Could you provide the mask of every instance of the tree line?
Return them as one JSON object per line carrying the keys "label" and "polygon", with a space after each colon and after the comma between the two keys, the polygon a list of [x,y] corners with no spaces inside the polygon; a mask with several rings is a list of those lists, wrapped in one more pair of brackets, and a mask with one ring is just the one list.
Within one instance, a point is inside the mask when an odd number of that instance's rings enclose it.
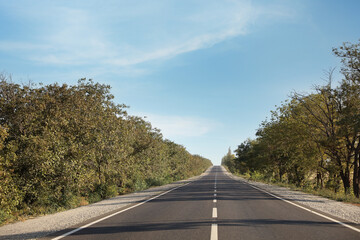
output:
{"label": "tree line", "polygon": [[287,182],[298,186],[316,189],[328,188],[334,191],[353,195],[359,198],[360,188],[360,61],[360,40],[359,43],[345,43],[338,48],[333,49],[334,55],[340,58],[342,63],[340,72],[343,79],[334,85],[333,80],[334,68],[327,72],[327,84],[314,87],[314,92],[306,94],[295,92],[275,110],[271,112],[271,117],[263,122],[257,131],[255,139],[249,139],[240,144],[235,151],[235,156],[230,152],[222,159],[222,164],[228,167],[230,171],[252,176],[259,175],[270,181]]}
{"label": "tree line", "polygon": [[150,123],[139,117],[131,116],[126,113],[127,106],[114,103],[109,86],[82,79],[74,86],[54,84],[37,86],[32,84],[22,85],[13,83],[10,76],[2,74],[0,80],[0,223],[13,215],[45,213],[73,207],[121,194],[171,182],[199,174],[212,165],[210,161],[198,155],[192,155],[182,146],[164,138],[159,130],[152,127]]}

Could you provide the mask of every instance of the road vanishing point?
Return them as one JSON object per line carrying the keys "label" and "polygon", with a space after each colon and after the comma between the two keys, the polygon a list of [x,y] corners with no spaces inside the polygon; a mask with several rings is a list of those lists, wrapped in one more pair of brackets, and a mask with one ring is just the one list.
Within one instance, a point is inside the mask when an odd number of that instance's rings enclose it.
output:
{"label": "road vanishing point", "polygon": [[323,239],[360,240],[360,227],[355,224],[341,222],[341,220],[319,213],[266,192],[242,181],[238,181],[228,176],[221,166],[213,166],[207,174],[197,180],[173,189],[139,203],[102,217],[46,237],[48,239],[81,240],[79,239],[95,240],[118,239],[125,240],[146,239],[169,240],[202,239],[206,240],[257,239],[313,239],[319,240]]}

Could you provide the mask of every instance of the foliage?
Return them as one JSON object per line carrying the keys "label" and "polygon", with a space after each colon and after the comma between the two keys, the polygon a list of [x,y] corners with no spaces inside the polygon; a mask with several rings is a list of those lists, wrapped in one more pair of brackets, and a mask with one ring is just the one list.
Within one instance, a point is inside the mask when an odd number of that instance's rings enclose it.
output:
{"label": "foliage", "polygon": [[211,165],[210,161],[202,157],[188,153],[185,148],[168,140],[164,140],[159,130],[153,128],[150,123],[138,117],[126,115],[126,105],[118,105],[113,102],[113,97],[110,92],[110,86],[96,83],[91,80],[81,79],[75,86],[53,84],[36,86],[31,84],[25,85],[13,84],[9,76],[0,75],[0,202],[1,206],[0,221],[4,221],[8,216],[22,212],[26,214],[36,214],[78,206],[83,202],[92,202],[124,193],[167,183],[199,174]]}

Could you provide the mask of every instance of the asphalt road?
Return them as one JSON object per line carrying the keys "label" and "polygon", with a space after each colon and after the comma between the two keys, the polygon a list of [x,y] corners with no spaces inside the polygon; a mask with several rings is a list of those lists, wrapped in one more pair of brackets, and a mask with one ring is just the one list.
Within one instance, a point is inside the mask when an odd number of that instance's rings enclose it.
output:
{"label": "asphalt road", "polygon": [[150,239],[165,240],[204,239],[208,240],[237,239],[317,239],[342,239],[360,239],[360,233],[337,223],[297,207],[254,188],[247,184],[234,180],[223,173],[219,166],[214,166],[209,174],[198,180],[169,192],[140,205],[79,230],[77,226],[52,236],[54,238],[72,230],[78,230],[70,235],[58,238],[69,240],[90,239],[102,240],[111,239]]}

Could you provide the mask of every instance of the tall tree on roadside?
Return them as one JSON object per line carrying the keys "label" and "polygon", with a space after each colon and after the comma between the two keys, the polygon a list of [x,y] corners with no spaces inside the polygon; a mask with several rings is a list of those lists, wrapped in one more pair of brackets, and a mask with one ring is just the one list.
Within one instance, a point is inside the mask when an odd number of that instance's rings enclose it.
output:
{"label": "tall tree on roadside", "polygon": [[233,155],[229,146],[229,148],[227,154],[223,157],[221,161],[221,165],[223,165],[227,167],[228,167],[228,169],[232,172],[234,172],[235,168],[235,164],[234,160],[235,158],[234,153]]}
{"label": "tall tree on roadside", "polygon": [[338,122],[340,120],[335,90],[331,87],[332,76],[332,72],[329,72],[329,83],[324,86],[319,86],[315,87],[316,94],[302,95],[295,93],[292,99],[298,101],[305,110],[305,119],[304,123],[311,129],[313,129],[317,134],[316,141],[324,148],[325,152],[334,164],[338,173],[341,177],[345,193],[349,193],[350,187],[350,170],[352,162],[350,156],[345,147]]}
{"label": "tall tree on roadside", "polygon": [[360,191],[360,40],[359,43],[354,44],[348,43],[344,43],[341,47],[332,49],[335,55],[341,58],[342,65],[341,72],[345,76],[336,92],[337,100],[337,106],[339,114],[339,124],[341,133],[344,139],[347,150],[348,158],[352,159],[353,163],[353,191],[355,196],[359,197]]}

